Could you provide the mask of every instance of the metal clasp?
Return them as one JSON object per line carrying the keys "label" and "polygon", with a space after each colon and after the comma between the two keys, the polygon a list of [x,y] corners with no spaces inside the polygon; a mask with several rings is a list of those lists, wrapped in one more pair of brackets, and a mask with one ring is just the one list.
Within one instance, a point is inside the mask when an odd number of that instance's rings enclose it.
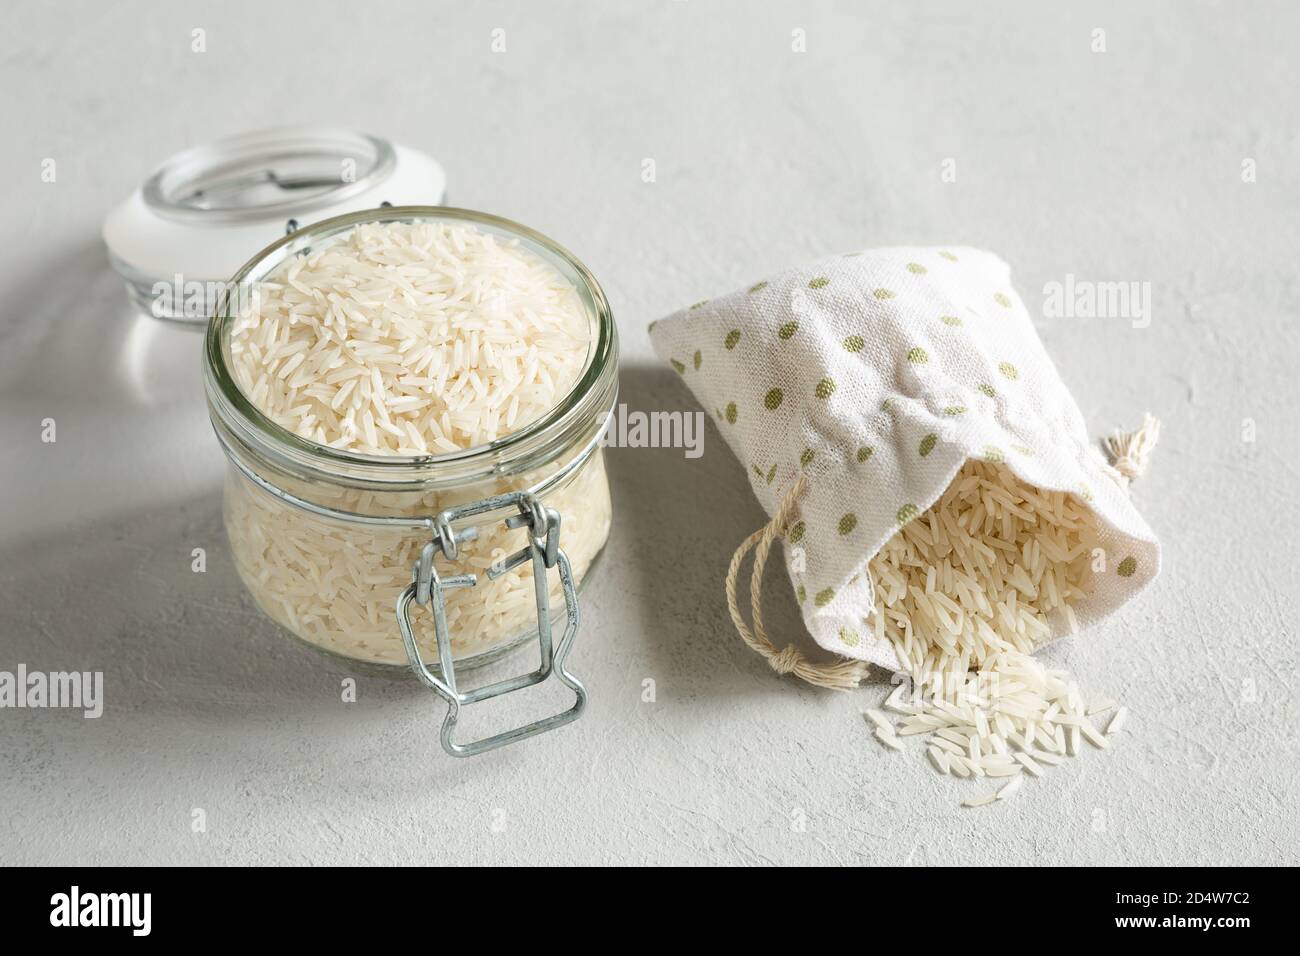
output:
{"label": "metal clasp", "polygon": [[[403,590],[396,603],[398,623],[411,665],[418,678],[447,701],[449,708],[441,730],[441,745],[452,756],[472,756],[548,731],[579,718],[587,703],[587,692],[581,682],[565,668],[565,661],[579,626],[579,610],[571,566],[565,552],[559,547],[560,515],[527,492],[514,492],[443,510],[432,522],[433,536],[412,568],[412,583]],[[457,558],[460,545],[477,537],[473,527],[453,532],[452,522],[510,506],[519,510],[504,521],[509,529],[527,528],[528,542],[522,549],[494,564],[486,573],[491,580],[532,560],[541,666],[535,671],[464,692],[458,691],[442,592],[451,588],[476,586],[477,578],[472,574],[441,576],[433,560],[439,552],[450,561]],[[554,672],[560,681],[574,691],[577,700],[569,710],[470,743],[458,744],[452,739],[461,707],[541,683]],[[421,656],[410,617],[412,603],[431,606],[439,655],[438,673],[431,671]],[[565,632],[558,644],[553,646],[546,570],[557,567],[567,610]]]}

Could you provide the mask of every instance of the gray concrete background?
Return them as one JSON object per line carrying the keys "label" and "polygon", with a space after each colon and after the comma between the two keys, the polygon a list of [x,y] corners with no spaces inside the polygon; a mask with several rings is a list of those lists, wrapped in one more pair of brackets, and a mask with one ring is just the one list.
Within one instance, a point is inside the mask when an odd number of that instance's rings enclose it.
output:
{"label": "gray concrete background", "polygon": [[[1300,19],[1293,3],[799,4],[651,0],[622,4],[33,4],[9,10],[0,50],[0,200],[7,238],[0,268],[0,669],[103,669],[108,703],[100,721],[61,711],[0,710],[0,861],[15,863],[520,863],[1235,864],[1297,862],[1297,570],[1296,263],[1300,245]],[[1136,500],[1165,543],[1165,574],[1119,617],[1046,653],[1089,688],[1127,701],[1131,730],[1108,755],[1090,751],[1006,803],[974,813],[956,805],[972,788],[934,774],[920,754],[882,751],[858,716],[884,694],[883,680],[839,696],[777,678],[733,633],[720,594],[731,548],[763,520],[739,465],[714,431],[698,462],[673,452],[624,450],[610,456],[617,522],[602,568],[585,595],[586,627],[572,661],[593,692],[589,716],[563,731],[469,762],[443,757],[435,738],[442,705],[411,683],[361,676],[358,703],[340,702],[343,667],[291,642],[258,614],[233,575],[219,517],[221,458],[202,407],[197,337],[131,314],[97,237],[102,215],[176,148],[284,121],[351,124],[433,152],[447,166],[453,200],[529,223],[577,251],[607,287],[624,338],[623,396],[635,408],[694,408],[688,392],[652,358],[644,327],[656,316],[802,260],[874,244],[969,243],[999,252],[1033,312],[1044,283],[1066,277],[1151,282],[1154,322],[1145,330],[1121,321],[1041,320],[1041,334],[1097,434],[1153,411],[1165,420],[1164,439]],[[769,621],[776,634],[801,630],[792,600],[774,585]],[[556,698],[496,709],[482,721],[518,719]],[[191,548],[208,548],[208,572],[190,572]],[[44,417],[58,420],[57,444],[38,439]],[[207,53],[190,52],[193,28],[207,30]],[[40,181],[44,158],[57,159],[57,183]],[[641,182],[642,159],[656,159],[657,183]],[[489,51],[495,27],[506,30],[507,53]],[[806,30],[807,53],[791,52],[793,29]],[[193,809],[207,812],[207,833],[191,832]],[[956,160],[957,182],[940,181],[945,158]],[[1242,182],[1243,159],[1256,161],[1257,182]],[[1105,29],[1106,52],[1091,52],[1094,28]],[[656,681],[657,702],[642,702],[643,680]]]}

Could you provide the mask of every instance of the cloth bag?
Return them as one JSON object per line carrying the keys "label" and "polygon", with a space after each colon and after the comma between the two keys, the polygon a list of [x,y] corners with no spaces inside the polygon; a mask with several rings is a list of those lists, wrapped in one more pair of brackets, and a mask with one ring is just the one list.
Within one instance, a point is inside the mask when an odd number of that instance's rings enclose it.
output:
{"label": "cloth bag", "polygon": [[[1046,489],[1071,492],[1087,502],[1101,520],[1105,567],[1088,598],[1074,605],[1081,626],[1098,621],[1144,588],[1159,572],[1160,550],[1156,537],[1129,499],[1126,480],[1139,473],[1159,427],[1150,416],[1141,431],[1111,440],[1112,466],[1091,442],[1081,413],[1047,354],[1020,299],[1012,289],[1007,264],[987,251],[952,247],[878,249],[825,259],[674,314],[650,325],[652,347],[678,371],[703,406],[715,415],[722,435],[745,467],[752,489],[772,520],[741,545],[728,576],[728,602],[741,635],[779,671],[839,689],[856,684],[870,662],[898,672],[900,665],[891,644],[860,637],[876,606],[867,563],[900,527],[935,503],[968,459],[1001,462],[1022,480]],[[773,540],[784,536],[787,569],[809,631],[817,644],[836,655],[839,663],[816,666],[793,646],[777,649],[762,630],[761,569]],[[739,615],[734,579],[749,548],[756,548],[751,587],[753,632]]]}

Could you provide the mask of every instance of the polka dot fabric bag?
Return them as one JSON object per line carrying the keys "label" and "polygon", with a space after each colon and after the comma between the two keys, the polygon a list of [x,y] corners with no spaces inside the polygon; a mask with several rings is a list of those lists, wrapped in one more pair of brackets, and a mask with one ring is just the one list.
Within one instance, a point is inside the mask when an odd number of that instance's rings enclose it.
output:
{"label": "polka dot fabric bag", "polygon": [[[1037,488],[1070,494],[1098,517],[1101,557],[1089,594],[1073,606],[1083,627],[1116,609],[1156,577],[1160,562],[1159,543],[1128,497],[1127,485],[1155,437],[1156,423],[1116,443],[1113,466],[1090,441],[1082,415],[1040,341],[1024,306],[1011,287],[1008,265],[987,251],[957,248],[885,248],[826,259],[677,313],[651,325],[652,343],[713,415],[772,521],[742,544],[733,561],[726,592],[740,634],[778,669],[824,686],[853,687],[871,663],[902,671],[892,643],[877,639],[872,623],[877,601],[868,563],[896,533],[935,503],[970,460],[997,463]],[[760,597],[763,561],[775,539],[783,539],[786,564],[807,628],[818,644],[835,655],[833,665],[815,664],[793,646],[777,649],[763,631]],[[740,564],[750,548],[756,553],[751,583],[752,631],[739,613],[735,583]],[[1052,637],[1069,628],[1053,623]]]}

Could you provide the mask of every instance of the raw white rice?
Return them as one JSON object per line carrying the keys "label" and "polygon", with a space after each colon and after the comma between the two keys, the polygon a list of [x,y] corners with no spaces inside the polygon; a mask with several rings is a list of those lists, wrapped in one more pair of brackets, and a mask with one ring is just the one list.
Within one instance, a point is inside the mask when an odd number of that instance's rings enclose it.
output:
{"label": "raw white rice", "polygon": [[1023,772],[1023,768],[1019,766],[1009,766],[991,765],[984,763],[981,767],[988,776],[993,777],[1001,777],[1018,776]]}
{"label": "raw white rice", "polygon": [[[911,682],[910,696],[894,689],[885,709],[907,715],[902,733],[930,733],[926,747],[936,768],[963,777],[1012,778],[998,793],[964,800],[964,806],[981,806],[1017,791],[1025,773],[1037,777],[1079,752],[1082,737],[1103,750],[1109,743],[1088,716],[1116,706],[1108,699],[1085,708],[1083,695],[1065,671],[1045,668],[1031,653],[1059,627],[1074,629],[1073,602],[1087,595],[1094,584],[1090,561],[1101,539],[1096,517],[1083,501],[1069,494],[1042,490],[1023,483],[1003,465],[968,461],[936,504],[897,532],[868,564],[877,595],[875,631],[890,641]],[[1112,720],[1107,735],[1122,727],[1127,711],[1122,707]]]}
{"label": "raw white rice", "polygon": [[[584,367],[591,336],[590,322],[575,290],[556,270],[515,243],[461,224],[365,224],[308,254],[290,260],[259,286],[253,307],[234,324],[229,347],[234,378],[256,407],[280,426],[321,445],[375,455],[439,454],[479,446],[524,427],[558,404],[572,388]],[[271,496],[232,468],[225,489],[226,522],[238,572],[259,604],[272,618],[301,638],[341,654],[366,661],[405,662],[394,606],[428,533],[369,529],[313,516]],[[454,570],[478,574],[478,585],[444,593],[454,652],[459,659],[521,639],[536,626],[532,570],[527,564],[491,581],[485,573],[493,562],[525,544],[524,530],[507,530],[495,516],[463,547]],[[558,461],[544,470],[445,493],[378,493],[337,486],[295,485],[279,475],[269,477],[282,488],[334,509],[376,515],[430,516],[452,504],[535,485],[566,463]],[[598,450],[545,499],[563,515],[562,543],[580,580],[609,535],[610,505],[602,455]],[[420,607],[414,616],[425,655],[437,658],[430,612]],[[555,572],[551,574],[551,596],[558,613],[561,596]]]}
{"label": "raw white rice", "polygon": [[903,748],[901,741],[896,737],[892,731],[882,728],[877,728],[875,732],[878,739],[887,746],[897,751],[901,751]]}
{"label": "raw white rice", "polygon": [[1122,729],[1127,719],[1128,713],[1127,707],[1120,707],[1119,709],[1109,722],[1106,729],[1106,735],[1109,736],[1116,734]]}
{"label": "raw white rice", "polygon": [[1021,751],[1014,754],[1014,758],[1020,763],[1028,773],[1035,777],[1041,777],[1044,772],[1042,767],[1032,756],[1025,752]]}
{"label": "raw white rice", "polygon": [[381,455],[416,455],[456,451],[482,445],[524,427],[554,407],[575,383],[585,363],[590,341],[589,321],[575,290],[554,268],[518,245],[465,225],[448,223],[364,224],[307,255],[293,258],[259,286],[252,307],[233,324],[230,341],[231,368],[242,391],[273,421],[300,436],[330,447]]}
{"label": "raw white rice", "polygon": [[962,756],[965,752],[962,747],[948,740],[936,736],[931,738],[930,745],[935,746],[944,751],[950,754]]}
{"label": "raw white rice", "polygon": [[[1023,484],[1004,466],[975,461],[966,463],[937,503],[923,515],[905,524],[869,563],[877,598],[875,613],[907,672],[924,674],[929,685],[951,673],[938,665],[967,663],[960,671],[997,661],[1001,655],[1030,654],[1051,632],[1050,616],[1090,590],[1092,551],[1100,542],[1094,513],[1074,495],[1040,490]],[[930,569],[937,569],[943,588],[926,593]],[[941,534],[930,534],[935,525]]]}
{"label": "raw white rice", "polygon": [[1083,735],[1091,744],[1099,749],[1107,749],[1110,745],[1108,740],[1096,728],[1089,719],[1086,722],[1080,725],[1079,730],[1081,730]]}
{"label": "raw white rice", "polygon": [[865,711],[865,716],[878,728],[893,733],[893,726],[886,716],[878,710],[872,709]]}
{"label": "raw white rice", "polygon": [[947,754],[935,745],[931,744],[928,748],[928,752],[931,760],[937,770],[941,773],[948,774],[949,766],[949,759]]}
{"label": "raw white rice", "polygon": [[[238,573],[257,603],[276,622],[304,640],[346,657],[381,663],[406,663],[407,657],[397,626],[395,602],[411,579],[411,569],[428,537],[422,533],[362,529],[305,513],[262,490],[231,467],[225,486],[226,527]],[[461,546],[455,568],[458,573],[471,572],[478,576],[477,586],[443,592],[453,651],[458,660],[502,646],[533,631],[537,619],[530,563],[490,581],[485,574],[493,562],[523,546],[526,532],[496,524],[480,526],[478,538]],[[580,582],[609,535],[611,508],[603,460],[599,450],[572,477],[569,483],[546,496],[546,504],[563,514],[562,543]],[[415,515],[435,514],[452,502],[435,494],[373,495],[349,489],[330,489],[330,504],[343,510]],[[413,619],[425,659],[436,660],[437,651],[431,612],[418,606]],[[557,573],[550,572],[550,598],[558,616],[562,600]],[[511,490],[502,482],[499,487],[477,490],[473,497]]]}

